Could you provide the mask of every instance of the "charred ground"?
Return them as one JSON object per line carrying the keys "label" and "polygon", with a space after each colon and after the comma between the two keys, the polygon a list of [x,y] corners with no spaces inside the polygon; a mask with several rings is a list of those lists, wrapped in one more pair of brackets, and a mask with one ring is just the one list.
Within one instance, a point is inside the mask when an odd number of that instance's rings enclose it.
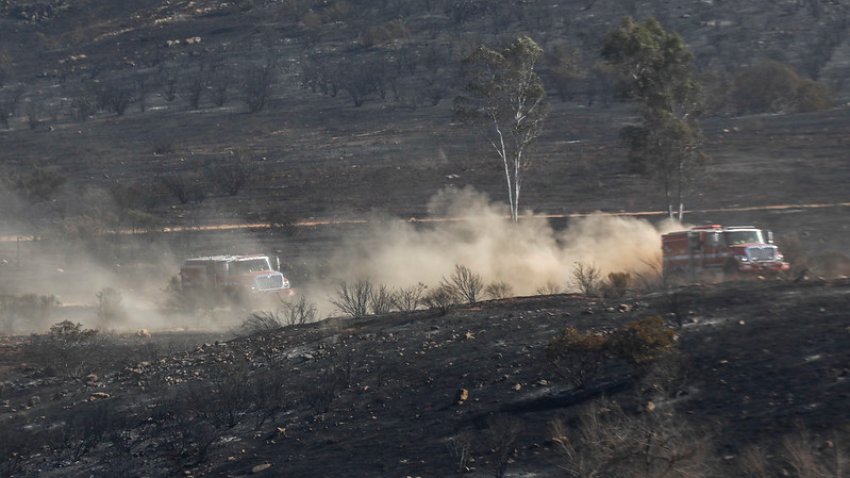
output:
{"label": "charred ground", "polygon": [[[655,426],[669,439],[674,436],[716,476],[747,476],[757,446],[769,463],[762,476],[775,476],[794,467],[783,439],[821,466],[846,453],[848,281],[809,281],[806,277],[847,275],[848,111],[847,107],[848,9],[839,2],[520,2],[51,2],[0,1],[0,109],[5,110],[0,157],[9,183],[47,171],[61,187],[4,194],[1,234],[36,235],[38,242],[0,242],[0,292],[56,294],[66,303],[61,312],[34,328],[43,331],[59,319],[71,319],[69,336],[3,337],[0,350],[0,474],[18,476],[120,476],[243,475],[266,467],[268,475],[443,476],[468,470],[474,477],[525,472],[551,476],[567,465],[550,425],[561,419],[577,430],[580,410],[607,397],[621,403],[620,430]],[[656,16],[695,50],[699,73],[729,81],[740,68],[767,59],[783,62],[833,88],[834,108],[814,113],[738,114],[722,108],[702,120],[711,161],[697,176],[686,219],[695,223],[754,224],[775,230],[799,282],[749,282],[693,287],[610,300],[563,295],[493,301],[449,310],[326,321],[232,340],[228,333],[154,332],[152,337],[75,331],[73,321],[91,319],[96,292],[106,286],[135,292],[144,282],[157,299],[182,258],[202,253],[281,251],[296,283],[334,266],[328,259],[343,240],[369,239],[360,225],[290,227],[293,222],[367,217],[375,211],[402,219],[425,217],[430,197],[443,188],[475,187],[497,199],[502,196],[502,173],[470,131],[452,122],[450,99],[456,91],[451,72],[470,49],[531,31],[548,53],[562,42],[579,49],[584,71],[593,72],[600,38],[625,15]],[[660,209],[651,181],[630,171],[616,132],[634,120],[631,108],[614,102],[603,76],[586,75],[561,99],[548,66],[541,71],[553,102],[552,114],[534,151],[536,162],[525,185],[525,206],[544,213],[641,212]],[[679,335],[679,359],[651,372],[614,359],[580,391],[561,378],[546,357],[545,347],[566,326],[606,332],[657,314]],[[402,79],[399,96],[372,91],[358,107],[345,89],[333,94],[307,84],[309,67],[342,65],[346,74],[396,64],[405,49],[417,55],[412,74]],[[268,105],[250,114],[242,80],[271,57],[277,62]],[[229,99],[215,106],[210,82],[195,107],[189,95],[195,78],[221,64],[233,75]],[[235,195],[219,188],[207,173],[234,159],[253,174]],[[264,221],[277,227],[253,232],[163,232],[165,226]],[[364,39],[403,16],[409,37],[368,46]],[[110,108],[86,110],[106,88],[133,96],[121,114]],[[152,232],[134,236],[102,233],[137,226]],[[82,305],[62,295],[85,282]],[[177,197],[174,178],[182,178],[185,197]],[[209,326],[209,317],[198,317],[192,328]],[[587,451],[601,461],[605,450]],[[568,220],[552,219],[559,230]]]}
{"label": "charred ground", "polygon": [[[269,475],[329,476],[344,472],[351,476],[495,476],[501,464],[509,476],[553,476],[569,465],[553,438],[552,423],[560,421],[577,430],[579,411],[605,397],[635,421],[658,418],[659,436],[679,436],[678,446],[708,451],[700,464],[708,476],[745,476],[747,459],[754,446],[770,451],[775,470],[794,466],[782,449],[783,439],[804,445],[812,457],[825,463],[845,450],[846,403],[850,395],[847,340],[850,284],[846,280],[827,282],[739,282],[713,286],[691,286],[660,293],[610,300],[564,295],[509,299],[455,307],[444,315],[434,310],[354,319],[336,319],[228,340],[214,340],[184,351],[166,350],[175,337],[162,336],[96,349],[125,357],[79,369],[85,374],[46,376],[46,366],[31,362],[31,345],[6,341],[3,348],[2,419],[5,476],[87,476],[94,474],[133,476],[240,476],[266,468]],[[661,314],[678,336],[677,357],[638,371],[622,362],[610,361],[582,389],[565,382],[547,357],[546,346],[568,325],[584,331],[612,331],[638,319]]]}

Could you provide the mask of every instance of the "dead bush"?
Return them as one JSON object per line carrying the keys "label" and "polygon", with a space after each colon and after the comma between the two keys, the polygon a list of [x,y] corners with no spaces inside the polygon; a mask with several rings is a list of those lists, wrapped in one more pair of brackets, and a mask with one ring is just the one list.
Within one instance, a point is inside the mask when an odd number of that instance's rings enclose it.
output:
{"label": "dead bush", "polygon": [[463,265],[455,265],[455,270],[449,278],[443,277],[441,282],[441,286],[453,290],[453,294],[460,300],[465,301],[470,304],[477,302],[484,287],[484,283],[482,277]]}
{"label": "dead bush", "polygon": [[279,311],[280,317],[280,321],[284,327],[295,325],[302,325],[308,323],[315,322],[317,315],[317,308],[315,304],[308,301],[306,297],[302,295],[295,302],[281,299],[281,306]]}
{"label": "dead bush", "polygon": [[472,451],[473,438],[471,434],[467,432],[463,432],[451,437],[447,443],[447,446],[451,457],[458,463],[457,472],[462,474],[470,471],[469,465]]}
{"label": "dead bush", "polygon": [[636,415],[627,415],[615,402],[608,400],[598,400],[580,410],[577,424],[571,426],[558,419],[550,423],[550,435],[560,457],[560,467],[569,477],[611,476],[657,478],[673,476],[695,478],[708,475],[711,469],[709,457],[710,443],[706,434],[696,429],[672,410],[663,413],[647,412]]}
{"label": "dead bush", "polygon": [[286,383],[286,374],[280,369],[267,369],[258,371],[250,377],[246,385],[248,389],[251,408],[255,414],[255,428],[259,428],[267,421],[274,418],[278,413],[284,410],[289,404],[290,395]]}
{"label": "dead bush", "polygon": [[392,297],[393,305],[396,309],[402,312],[411,312],[416,310],[422,302],[423,297],[426,287],[423,283],[419,283],[409,287],[400,287],[394,292]]}
{"label": "dead bush", "polygon": [[388,313],[392,310],[394,301],[393,293],[385,285],[381,284],[372,288],[370,292],[368,301],[369,303],[369,310],[374,314],[384,314]]}
{"label": "dead bush", "polygon": [[627,272],[613,272],[608,274],[608,279],[605,288],[606,295],[614,297],[623,297],[628,291],[631,281],[631,275]]}
{"label": "dead bush", "polygon": [[547,281],[547,283],[537,289],[536,292],[539,295],[554,295],[564,293],[563,289],[560,285],[553,281]]}
{"label": "dead bush", "polygon": [[514,291],[511,285],[503,281],[499,281],[488,284],[484,291],[485,295],[495,300],[500,299],[511,297],[514,295]]}
{"label": "dead bush", "polygon": [[66,448],[70,451],[74,460],[78,460],[86,453],[104,442],[105,438],[114,431],[125,427],[126,421],[123,414],[117,413],[112,403],[107,401],[82,405],[68,415],[70,417],[63,428],[66,432],[64,438]]}
{"label": "dead bush", "polygon": [[[665,326],[664,321],[658,316],[653,316],[628,323],[623,327],[611,332],[582,332],[573,327],[567,327],[546,345],[546,359],[554,368],[555,373],[578,388],[586,386],[596,375],[603,366],[611,360],[622,361],[633,367],[638,376],[646,377],[652,373],[653,367],[663,359],[672,357],[676,351],[677,337],[674,331]],[[658,370],[658,386],[668,386],[667,382],[660,381],[663,370]],[[670,360],[670,373],[674,372],[675,360]]]}
{"label": "dead bush", "polygon": [[438,311],[441,315],[445,315],[458,301],[455,289],[452,287],[444,285],[439,285],[439,286],[431,290],[423,297],[422,302],[426,308]]}
{"label": "dead bush", "polygon": [[485,433],[488,446],[491,451],[491,460],[489,463],[492,469],[494,478],[502,478],[506,475],[507,468],[512,458],[516,453],[517,441],[524,425],[518,419],[508,416],[498,416],[490,420],[489,425]]}
{"label": "dead bush", "polygon": [[239,326],[238,331],[239,335],[252,335],[265,333],[275,331],[281,329],[284,325],[277,313],[265,311],[263,312],[256,312],[249,315]]}
{"label": "dead bush", "polygon": [[598,295],[601,275],[600,270],[594,265],[589,265],[577,262],[574,266],[572,274],[573,280],[573,284],[584,296],[591,297]]}
{"label": "dead bush", "polygon": [[364,280],[360,280],[351,284],[344,281],[339,283],[336,290],[336,298],[331,298],[330,301],[339,311],[351,317],[360,317],[365,316],[369,313],[370,298],[372,294],[373,285],[368,281]]}
{"label": "dead bush", "polygon": [[89,372],[99,358],[99,352],[103,347],[103,342],[97,330],[91,329],[84,329],[81,323],[74,323],[66,320],[51,326],[47,334],[32,336],[29,344],[25,349],[26,355],[31,358],[33,362],[44,368],[46,375],[59,374],[71,377],[80,377]]}
{"label": "dead bush", "polygon": [[630,322],[624,327],[614,332],[609,339],[608,344],[610,348],[616,355],[632,365],[640,367],[650,364],[665,356],[674,350],[678,340],[676,333],[665,325],[664,320],[659,316],[652,316]]}
{"label": "dead bush", "polygon": [[608,346],[608,334],[593,332],[584,333],[573,327],[566,327],[562,333],[549,342],[546,348],[546,357],[553,366],[555,371],[561,378],[566,380],[578,388],[582,388],[593,380],[604,363],[609,353]]}
{"label": "dead bush", "polygon": [[159,181],[163,188],[177,199],[180,204],[186,204],[192,201],[200,202],[204,200],[206,196],[206,192],[199,175],[189,172],[179,172],[161,176]]}
{"label": "dead bush", "polygon": [[798,478],[823,478],[827,477],[844,478],[850,464],[846,447],[843,446],[843,436],[837,430],[832,432],[828,438],[818,438],[804,428],[795,433],[784,436],[775,446],[765,445],[751,445],[744,450],[738,463],[738,469],[747,476],[758,478],[765,478],[777,476],[786,476]]}
{"label": "dead bush", "polygon": [[232,196],[236,196],[242,189],[247,184],[252,180],[252,169],[249,163],[240,156],[232,158],[228,157],[209,162],[206,165],[204,169],[208,181],[214,185],[219,192]]}

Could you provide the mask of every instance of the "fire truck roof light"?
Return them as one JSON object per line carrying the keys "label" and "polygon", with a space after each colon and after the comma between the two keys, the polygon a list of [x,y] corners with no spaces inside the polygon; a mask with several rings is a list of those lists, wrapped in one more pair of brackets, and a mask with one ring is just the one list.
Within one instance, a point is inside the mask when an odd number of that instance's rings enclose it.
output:
{"label": "fire truck roof light", "polygon": [[720,229],[723,227],[722,226],[718,224],[711,224],[713,225],[696,226],[691,229],[698,230],[703,230]]}

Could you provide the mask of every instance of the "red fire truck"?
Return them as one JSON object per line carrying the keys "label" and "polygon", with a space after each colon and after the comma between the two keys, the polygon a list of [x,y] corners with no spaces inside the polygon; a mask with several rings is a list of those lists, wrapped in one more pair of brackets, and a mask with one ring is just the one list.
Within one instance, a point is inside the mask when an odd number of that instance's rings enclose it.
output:
{"label": "red fire truck", "polygon": [[785,262],[782,254],[773,242],[773,232],[750,226],[724,227],[716,224],[712,225],[694,227],[689,230],[677,231],[662,235],[663,269],[665,276],[696,276],[704,273],[721,272],[727,275],[754,273],[777,273],[789,270],[789,264]]}
{"label": "red fire truck", "polygon": [[180,270],[180,281],[183,292],[196,295],[205,295],[211,298],[234,300],[244,300],[274,293],[286,295],[293,295],[289,281],[280,271],[279,259],[264,255],[220,255],[186,259]]}

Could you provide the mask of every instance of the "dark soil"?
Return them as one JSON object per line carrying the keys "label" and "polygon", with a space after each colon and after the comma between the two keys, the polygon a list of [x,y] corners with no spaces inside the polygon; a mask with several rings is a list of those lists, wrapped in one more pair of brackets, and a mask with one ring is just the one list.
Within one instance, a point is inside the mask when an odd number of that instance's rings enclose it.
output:
{"label": "dark soil", "polygon": [[[451,440],[470,436],[470,476],[491,476],[496,457],[488,439],[507,416],[521,427],[508,468],[509,476],[555,475],[561,462],[548,431],[550,421],[572,418],[581,407],[605,395],[621,403],[628,414],[639,414],[648,399],[658,405],[653,413],[676,413],[682,425],[705,430],[717,461],[708,476],[744,476],[738,467],[742,451],[749,445],[769,445],[802,431],[821,438],[846,425],[846,404],[850,394],[850,349],[846,346],[850,325],[850,281],[738,282],[714,286],[691,286],[667,293],[608,300],[565,295],[493,301],[458,307],[443,315],[430,311],[352,319],[333,319],[232,340],[206,343],[192,350],[142,361],[118,360],[98,370],[96,381],[45,376],[43,367],[16,365],[27,356],[27,341],[3,347],[2,414],[7,476],[81,476],[98,475],[147,476],[246,476],[256,465],[269,464],[268,476],[447,476],[458,472],[458,458],[451,453]],[[583,330],[611,330],[635,319],[662,313],[679,335],[679,362],[682,371],[667,394],[647,392],[628,367],[613,363],[581,390],[562,381],[544,354],[545,345],[568,324]],[[47,431],[64,428],[73,417],[91,417],[96,407],[106,407],[113,419],[81,419],[99,432],[58,439]],[[74,453],[83,438],[92,442],[82,453]],[[174,338],[153,335],[154,345]],[[466,400],[457,399],[461,388],[469,391]]]}

